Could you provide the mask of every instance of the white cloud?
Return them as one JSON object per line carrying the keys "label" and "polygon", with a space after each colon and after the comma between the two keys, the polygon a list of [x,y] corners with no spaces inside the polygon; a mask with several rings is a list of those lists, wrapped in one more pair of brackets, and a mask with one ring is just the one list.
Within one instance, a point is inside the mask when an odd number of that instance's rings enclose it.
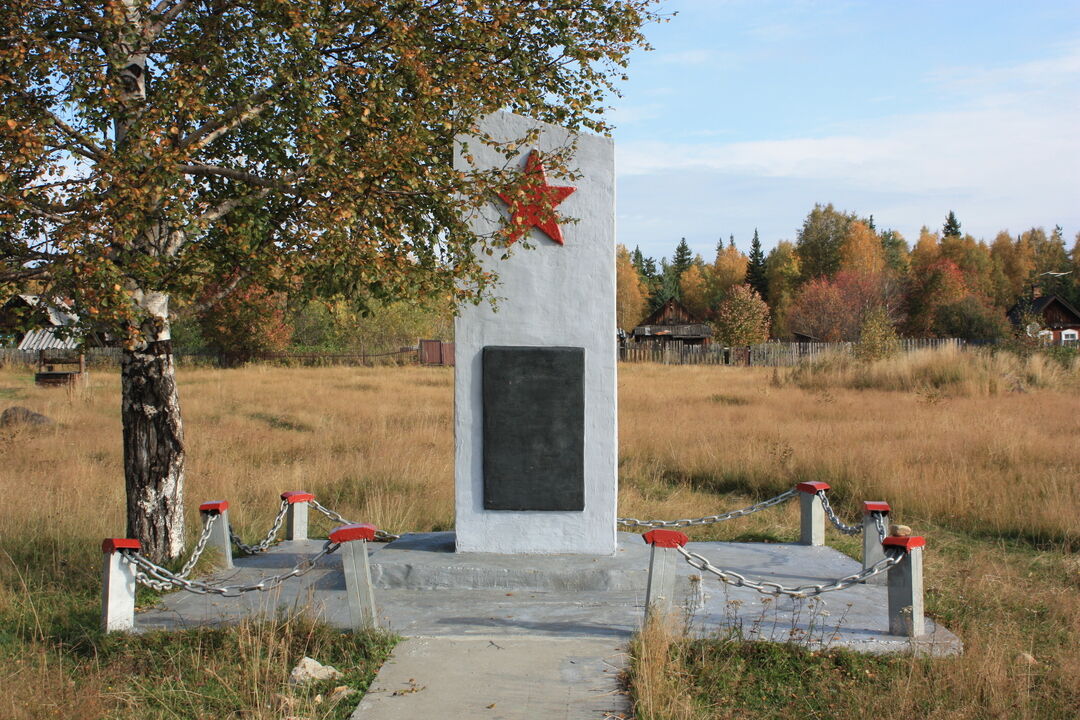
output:
{"label": "white cloud", "polygon": [[[1080,135],[1075,128],[1080,112],[1080,44],[1049,58],[1005,68],[951,68],[934,74],[932,80],[951,90],[952,105],[937,112],[902,114],[841,125],[839,131],[829,136],[734,142],[711,141],[677,142],[658,140],[617,144],[620,176],[670,176],[672,172],[711,173],[714,178],[780,181],[820,187],[819,201],[873,193],[875,207],[856,208],[880,216],[882,207],[905,213],[903,232],[910,233],[921,223],[937,224],[945,208],[964,206],[975,227],[965,228],[992,236],[995,228],[1064,222],[1080,224],[1077,189],[1080,178]],[[779,196],[771,201],[775,207],[785,201]]]}

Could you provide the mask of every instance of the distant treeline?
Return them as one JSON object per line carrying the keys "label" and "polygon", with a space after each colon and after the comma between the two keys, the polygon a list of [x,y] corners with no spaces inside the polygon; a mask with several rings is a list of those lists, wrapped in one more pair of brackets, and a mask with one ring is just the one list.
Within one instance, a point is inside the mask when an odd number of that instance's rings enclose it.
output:
{"label": "distant treeline", "polygon": [[770,337],[789,338],[796,334],[824,341],[857,340],[862,325],[872,313],[883,314],[898,332],[908,337],[952,337],[975,340],[999,339],[1012,333],[1006,311],[1040,294],[1056,294],[1075,306],[1080,302],[1080,232],[1068,250],[1060,225],[1049,232],[1039,226],[1014,235],[1002,230],[988,243],[963,232],[959,219],[950,211],[938,232],[924,226],[913,246],[896,230],[877,228],[872,218],[818,204],[808,213],[793,242],[783,239],[766,255],[756,229],[747,254],[737,247],[733,236],[719,242],[712,262],[692,254],[684,238],[678,243],[671,258],[655,259],[621,247],[618,254],[619,326],[629,330],[670,298],[676,298],[696,314],[715,325],[736,289],[746,286],[768,305]]}

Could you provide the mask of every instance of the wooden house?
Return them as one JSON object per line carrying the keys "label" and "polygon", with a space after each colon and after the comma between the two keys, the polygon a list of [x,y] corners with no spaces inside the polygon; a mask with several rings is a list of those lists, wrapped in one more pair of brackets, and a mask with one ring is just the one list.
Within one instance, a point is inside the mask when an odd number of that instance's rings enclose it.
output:
{"label": "wooden house", "polygon": [[672,298],[651,314],[644,322],[633,329],[631,336],[635,342],[649,342],[658,344],[677,343],[688,345],[699,345],[708,343],[712,335],[712,328],[702,320],[694,315],[676,299]]}
{"label": "wooden house", "polygon": [[1016,304],[1008,312],[1009,319],[1018,327],[1022,323],[1025,312],[1039,317],[1043,328],[1019,328],[1023,331],[1037,332],[1048,344],[1074,346],[1080,345],[1080,312],[1058,295],[1048,295],[1034,298],[1029,302]]}

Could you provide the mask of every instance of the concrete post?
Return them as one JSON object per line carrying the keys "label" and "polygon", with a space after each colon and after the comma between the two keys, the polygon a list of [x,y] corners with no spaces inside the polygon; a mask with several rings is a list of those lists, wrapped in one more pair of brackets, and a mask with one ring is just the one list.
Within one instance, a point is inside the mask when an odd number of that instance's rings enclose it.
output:
{"label": "concrete post", "polygon": [[138,540],[125,538],[104,539],[102,546],[103,559],[102,605],[101,627],[104,632],[129,631],[134,629],[134,616],[136,585],[135,570],[128,563],[124,562],[119,551],[123,549],[141,550],[141,545]]}
{"label": "concrete post", "polygon": [[818,546],[824,545],[825,537],[825,516],[823,504],[817,494],[820,491],[828,491],[831,487],[825,482],[812,481],[797,484],[796,488],[800,493],[800,536],[799,543],[803,545]]}
{"label": "concrete post", "polygon": [[220,554],[222,567],[229,569],[233,568],[232,546],[228,513],[229,502],[225,501],[212,501],[199,505],[199,511],[204,525],[209,522],[211,517],[218,516],[206,546],[215,548]]}
{"label": "concrete post", "polygon": [[281,499],[288,504],[286,519],[286,540],[291,541],[308,539],[308,518],[309,502],[315,498],[313,494],[301,491],[290,491],[281,494]]}
{"label": "concrete post", "polygon": [[888,610],[890,634],[911,637],[918,637],[925,634],[923,575],[923,550],[925,538],[917,536],[899,537],[893,536],[885,539],[883,546],[900,548],[905,552],[902,560],[888,570]]}
{"label": "concrete post", "polygon": [[[877,526],[876,517],[880,517],[887,528],[888,518],[890,507],[885,501],[864,501],[863,506],[863,569],[869,568],[886,557],[885,556]],[[872,584],[886,584],[887,574],[874,576],[865,582]]]}
{"label": "concrete post", "polygon": [[376,609],[367,548],[367,543],[374,539],[376,528],[369,524],[341,525],[329,534],[330,541],[341,544],[342,559],[345,579],[350,621],[350,627],[356,630],[376,627],[377,623]]}
{"label": "concrete post", "polygon": [[650,562],[646,593],[645,614],[646,620],[653,611],[663,615],[668,614],[674,610],[674,604],[676,585],[675,548],[684,546],[688,541],[687,535],[678,531],[663,529],[654,529],[644,534],[643,538],[651,547]]}

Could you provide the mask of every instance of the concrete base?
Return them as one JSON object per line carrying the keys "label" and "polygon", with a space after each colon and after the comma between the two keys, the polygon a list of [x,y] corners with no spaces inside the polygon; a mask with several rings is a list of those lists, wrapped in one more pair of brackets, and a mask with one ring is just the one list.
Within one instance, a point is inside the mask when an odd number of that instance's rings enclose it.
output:
{"label": "concrete base", "polygon": [[[452,552],[453,533],[411,534],[385,546],[371,544],[370,559],[380,624],[403,635],[415,637],[463,637],[627,638],[642,625],[649,549],[638,534],[620,533],[616,555],[605,559],[577,556],[513,556]],[[957,637],[927,618],[927,634],[915,640],[888,634],[886,587],[866,584],[812,599],[768,598],[750,589],[729,587],[710,577],[698,582],[695,568],[679,563],[677,596],[692,634],[703,636],[734,631],[751,640],[789,641],[815,648],[840,647],[871,653],[912,652],[945,655],[959,653],[963,646]],[[335,554],[326,558],[325,565],[271,593],[250,593],[238,599],[176,592],[164,598],[160,606],[136,616],[136,628],[173,627],[233,621],[245,616],[308,609],[332,625],[347,627],[348,613],[340,558]],[[749,578],[766,579],[789,585],[817,583],[857,572],[862,565],[831,548],[786,544],[693,542],[687,547],[708,557],[718,567],[736,570]],[[210,578],[217,583],[239,583],[283,571],[321,547],[322,540],[284,542],[264,555],[236,560],[237,568]]]}
{"label": "concrete base", "polygon": [[[643,589],[647,578],[648,548],[639,536],[622,536],[615,555],[602,557],[582,555],[540,555],[518,556],[501,554],[455,551],[455,532],[409,534],[377,551],[371,559],[375,587],[389,589],[432,590],[450,589],[579,592],[611,591],[635,592]],[[641,565],[641,557],[645,557],[645,565]]]}

